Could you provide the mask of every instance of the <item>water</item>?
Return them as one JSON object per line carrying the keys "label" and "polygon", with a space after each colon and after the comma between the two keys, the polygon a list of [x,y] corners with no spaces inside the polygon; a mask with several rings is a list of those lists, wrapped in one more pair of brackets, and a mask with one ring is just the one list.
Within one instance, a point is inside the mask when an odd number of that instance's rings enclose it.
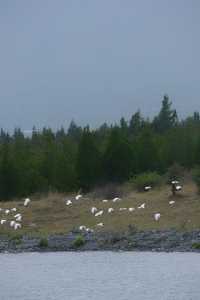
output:
{"label": "water", "polygon": [[135,253],[125,252],[121,253],[105,252],[89,252],[85,253],[48,253],[42,254],[38,253],[20,254],[0,254],[0,299],[3,300],[64,300],[114,300],[174,300],[200,300],[200,255],[193,253]]}

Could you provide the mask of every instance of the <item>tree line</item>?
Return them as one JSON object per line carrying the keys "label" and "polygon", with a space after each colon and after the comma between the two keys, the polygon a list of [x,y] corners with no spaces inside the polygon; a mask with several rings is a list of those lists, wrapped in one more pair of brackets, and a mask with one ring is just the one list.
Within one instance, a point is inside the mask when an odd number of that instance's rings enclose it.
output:
{"label": "tree line", "polygon": [[200,164],[200,114],[196,112],[183,120],[179,120],[177,113],[172,107],[169,97],[165,95],[162,101],[160,112],[151,120],[143,117],[139,111],[135,112],[129,121],[122,118],[118,124],[110,125],[105,123],[97,129],[92,129],[88,126],[82,128],[72,121],[67,131],[62,128],[54,132],[49,128],[43,128],[40,132],[34,128],[31,136],[27,136],[17,127],[12,135],[2,129],[0,133],[0,200],[6,200],[31,194],[51,191],[66,192],[76,191],[81,188],[86,191],[109,182],[117,182],[121,183],[142,172],[155,171],[160,174],[165,173],[170,166],[176,163],[188,169]]}

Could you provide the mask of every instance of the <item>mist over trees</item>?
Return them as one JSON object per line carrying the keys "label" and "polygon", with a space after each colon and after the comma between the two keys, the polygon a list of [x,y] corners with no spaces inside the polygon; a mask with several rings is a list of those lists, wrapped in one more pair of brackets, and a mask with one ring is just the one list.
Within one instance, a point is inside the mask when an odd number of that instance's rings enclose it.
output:
{"label": "mist over trees", "polygon": [[67,132],[62,128],[54,133],[49,127],[38,132],[34,127],[32,137],[26,137],[18,127],[11,136],[1,128],[0,137],[0,199],[5,200],[37,193],[52,191],[67,192],[77,191],[81,188],[85,191],[108,182],[123,182],[128,180],[133,176],[145,171],[156,171],[161,174],[167,171],[170,166],[177,163],[188,169],[200,164],[200,116],[197,112],[183,120],[178,120],[178,115],[167,95],[165,95],[162,102],[160,112],[151,120],[143,118],[140,111],[135,112],[128,122],[122,117],[118,124],[109,126],[105,123],[97,129],[92,130],[88,127],[82,128],[72,121]]}

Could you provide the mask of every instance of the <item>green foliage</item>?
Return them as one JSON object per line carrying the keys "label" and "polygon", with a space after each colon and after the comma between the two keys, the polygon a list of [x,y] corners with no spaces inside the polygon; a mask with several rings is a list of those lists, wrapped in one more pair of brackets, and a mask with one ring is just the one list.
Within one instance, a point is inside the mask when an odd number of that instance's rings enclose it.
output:
{"label": "green foliage", "polygon": [[196,167],[193,171],[192,174],[193,172],[192,176],[193,174],[193,178],[198,188],[198,192],[200,193],[200,167]]}
{"label": "green foliage", "polygon": [[16,244],[14,245],[20,245],[22,242],[22,237],[24,237],[20,234],[12,234],[10,238],[10,241],[12,241]]}
{"label": "green foliage", "polygon": [[43,238],[40,239],[39,246],[41,248],[47,248],[48,246],[48,239],[43,237]]}
{"label": "green foliage", "polygon": [[195,249],[200,249],[200,242],[196,242],[192,244],[192,248]]}
{"label": "green foliage", "polygon": [[145,186],[150,186],[154,187],[160,185],[161,183],[162,178],[161,177],[158,173],[154,172],[145,172],[147,173],[143,173],[139,175],[138,175],[130,180],[133,184],[135,188],[139,191],[143,191]]}
{"label": "green foliage", "polygon": [[75,240],[73,242],[73,247],[75,248],[79,248],[83,246],[86,242],[84,237],[81,235],[77,235],[79,236],[76,236]]}

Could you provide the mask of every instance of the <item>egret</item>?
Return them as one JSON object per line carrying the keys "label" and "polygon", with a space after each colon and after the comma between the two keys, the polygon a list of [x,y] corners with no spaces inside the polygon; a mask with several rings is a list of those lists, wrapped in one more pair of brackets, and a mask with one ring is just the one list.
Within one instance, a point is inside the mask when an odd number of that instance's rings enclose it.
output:
{"label": "egret", "polygon": [[91,213],[94,214],[98,211],[96,207],[92,207],[91,209]]}
{"label": "egret", "polygon": [[176,191],[178,191],[182,190],[182,186],[178,185],[177,187],[176,185]]}
{"label": "egret", "polygon": [[103,214],[103,210],[100,211],[95,214],[95,217],[101,216]]}
{"label": "egret", "polygon": [[171,184],[178,184],[180,182],[176,180],[173,180],[172,179]]}
{"label": "egret", "polygon": [[150,186],[145,186],[144,189],[146,191],[148,191],[152,189],[152,187]]}
{"label": "egret", "polygon": [[157,221],[160,219],[161,215],[160,213],[155,213],[154,216],[154,220]]}
{"label": "egret", "polygon": [[135,209],[136,208],[130,207],[129,210],[129,212],[133,212]]}
{"label": "egret", "polygon": [[14,227],[15,223],[16,222],[12,220],[10,223],[10,227]]}
{"label": "egret", "polygon": [[11,211],[16,212],[18,210],[16,208],[12,208]]}
{"label": "egret", "polygon": [[66,202],[66,206],[68,206],[72,204],[72,201],[71,200],[67,200]]}
{"label": "egret", "polygon": [[5,213],[7,216],[10,212],[10,210],[8,209],[7,210],[6,208]]}
{"label": "egret", "polygon": [[145,203],[141,204],[139,207],[138,205],[138,209],[144,209],[145,207]]}
{"label": "egret", "polygon": [[127,210],[127,208],[119,208],[119,211],[123,211]]}
{"label": "egret", "polygon": [[28,198],[26,198],[24,202],[24,206],[28,206],[28,204],[29,204],[31,200]]}
{"label": "egret", "polygon": [[5,224],[6,222],[5,218],[4,220],[3,218],[0,222],[1,225]]}
{"label": "egret", "polygon": [[21,228],[21,224],[19,223],[15,223],[14,225],[14,229],[17,230],[19,228]]}
{"label": "egret", "polygon": [[82,198],[82,196],[83,195],[79,194],[75,197],[76,200],[80,200],[78,199]]}
{"label": "egret", "polygon": [[174,201],[169,201],[169,204],[172,205],[176,202]]}
{"label": "egret", "polygon": [[19,213],[15,215],[14,218],[17,218],[22,215]]}
{"label": "egret", "polygon": [[116,197],[111,201],[116,202],[121,200],[121,198]]}
{"label": "egret", "polygon": [[17,218],[16,216],[16,221],[21,222],[22,218],[22,216],[20,214]]}
{"label": "egret", "polygon": [[108,213],[111,213],[115,210],[113,208],[108,208]]}
{"label": "egret", "polygon": [[82,230],[80,231],[86,230],[86,226],[85,225],[81,225],[80,227],[79,225],[79,230]]}
{"label": "egret", "polygon": [[109,201],[105,199],[101,201],[104,203],[107,203]]}
{"label": "egret", "polygon": [[104,226],[104,223],[99,223],[95,226],[102,227]]}

